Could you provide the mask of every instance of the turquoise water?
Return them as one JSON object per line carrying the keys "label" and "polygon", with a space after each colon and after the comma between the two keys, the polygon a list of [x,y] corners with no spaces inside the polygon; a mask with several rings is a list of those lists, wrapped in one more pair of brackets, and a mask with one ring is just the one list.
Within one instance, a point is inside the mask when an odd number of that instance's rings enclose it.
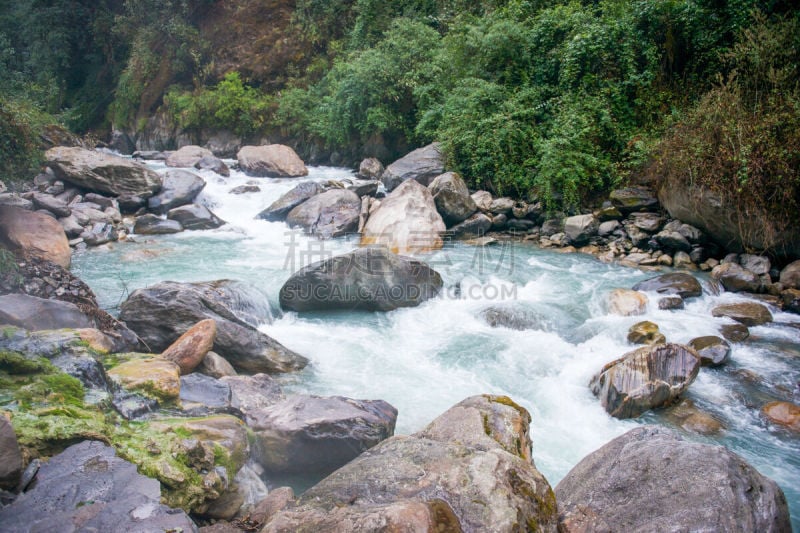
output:
{"label": "turquoise water", "polygon": [[[620,434],[642,423],[670,423],[658,412],[627,422],[608,417],[586,385],[602,366],[633,348],[625,341],[629,326],[643,319],[656,322],[669,341],[684,343],[700,335],[713,335],[726,320],[711,317],[710,309],[719,303],[743,300],[743,296],[707,294],[687,303],[685,311],[658,311],[654,294],[645,316],[621,317],[605,314],[605,301],[611,288],[626,288],[654,274],[605,264],[588,256],[540,250],[523,242],[480,248],[458,243],[436,253],[419,256],[441,273],[448,288],[445,295],[417,307],[385,313],[280,313],[276,304],[279,289],[293,271],[327,255],[350,251],[358,241],[343,239],[321,242],[288,230],[285,224],[253,220],[255,215],[299,181],[258,179],[263,192],[238,196],[227,191],[250,180],[236,171],[227,179],[203,172],[208,185],[199,199],[230,224],[216,230],[135,239],[75,254],[72,269],[94,289],[103,307],[114,313],[131,291],[163,280],[198,281],[228,278],[249,282],[265,294],[275,308],[276,320],[261,330],[313,361],[306,370],[279,378],[290,391],[386,400],[399,409],[397,433],[416,432],[443,411],[467,396],[484,393],[507,394],[532,412],[533,460],[553,486],[584,456]],[[783,487],[792,508],[795,529],[800,528],[800,439],[765,423],[757,411],[767,400],[792,398],[800,378],[800,329],[788,324],[800,321],[800,317],[773,311],[777,323],[752,329],[754,341],[735,345],[730,363],[721,369],[704,368],[687,393],[696,405],[721,420],[728,429],[716,438],[688,436],[693,439],[721,443],[740,454]],[[541,329],[520,331],[489,327],[478,315],[489,305],[511,305],[524,308],[541,318]],[[313,168],[308,179],[323,181],[348,177],[347,169]],[[742,378],[738,370],[754,371],[763,381],[755,384]]]}

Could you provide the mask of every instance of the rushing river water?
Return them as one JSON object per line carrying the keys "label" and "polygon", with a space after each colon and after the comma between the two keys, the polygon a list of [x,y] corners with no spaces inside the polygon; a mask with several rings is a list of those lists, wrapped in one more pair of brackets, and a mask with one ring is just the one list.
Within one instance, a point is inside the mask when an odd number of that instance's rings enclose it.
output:
{"label": "rushing river water", "polygon": [[[103,307],[116,314],[118,305],[135,289],[161,281],[202,281],[225,278],[246,281],[261,289],[276,310],[276,320],[260,329],[313,361],[305,371],[280,377],[287,391],[386,400],[399,409],[397,433],[414,433],[449,407],[468,396],[483,393],[506,394],[531,411],[535,463],[553,486],[584,456],[624,432],[643,423],[670,424],[664,413],[650,413],[636,420],[620,421],[607,415],[587,386],[591,377],[606,363],[633,349],[625,340],[629,326],[644,319],[656,322],[669,341],[684,343],[697,336],[715,335],[727,319],[711,317],[710,309],[719,303],[744,300],[742,296],[723,293],[689,300],[682,311],[658,311],[654,294],[645,316],[623,317],[606,314],[604,303],[610,289],[628,287],[655,274],[601,263],[590,256],[541,250],[526,243],[508,243],[482,248],[459,243],[420,257],[441,273],[449,290],[442,296],[420,306],[386,313],[349,312],[301,314],[277,312],[277,293],[291,273],[307,263],[356,248],[357,240],[340,239],[322,242],[290,230],[285,224],[255,220],[254,216],[301,180],[257,179],[261,192],[233,196],[229,189],[253,180],[233,170],[230,179],[202,170],[207,186],[198,199],[229,223],[216,230],[147,237],[89,250],[73,256],[73,271],[93,287]],[[737,452],[783,487],[792,510],[794,528],[800,531],[800,439],[763,421],[758,408],[771,399],[797,399],[800,376],[800,329],[795,325],[800,317],[773,310],[776,323],[751,329],[751,340],[734,345],[731,361],[720,369],[703,368],[687,395],[697,406],[722,421],[727,429],[714,438],[689,435],[693,439],[720,443]],[[479,315],[483,309],[497,304],[517,306],[540,318],[541,329],[521,331],[489,327]],[[322,181],[351,176],[347,169],[316,167],[307,179]]]}

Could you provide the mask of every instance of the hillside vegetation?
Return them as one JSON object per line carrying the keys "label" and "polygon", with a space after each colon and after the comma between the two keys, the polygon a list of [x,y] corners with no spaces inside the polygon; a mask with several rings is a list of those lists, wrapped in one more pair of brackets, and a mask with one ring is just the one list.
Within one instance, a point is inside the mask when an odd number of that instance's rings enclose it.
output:
{"label": "hillside vegetation", "polygon": [[157,109],[185,131],[231,130],[245,138],[287,139],[301,151],[327,154],[332,160],[351,163],[373,155],[387,163],[411,149],[435,140],[442,142],[451,167],[462,173],[472,187],[515,196],[542,198],[551,209],[571,209],[625,181],[679,176],[741,198],[785,219],[800,208],[798,137],[800,40],[799,15],[788,2],[748,0],[721,2],[710,0],[623,1],[449,0],[342,0],[243,0],[126,0],[122,3],[81,0],[32,0],[0,8],[0,67],[3,71],[0,123],[0,161],[18,166],[35,135],[36,120],[28,121],[21,108],[51,113],[76,131],[138,130]]}

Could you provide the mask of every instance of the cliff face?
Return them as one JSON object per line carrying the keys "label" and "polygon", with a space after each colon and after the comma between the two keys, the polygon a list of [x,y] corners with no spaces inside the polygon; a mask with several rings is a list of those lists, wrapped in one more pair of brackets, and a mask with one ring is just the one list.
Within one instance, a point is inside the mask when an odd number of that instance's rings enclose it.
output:
{"label": "cliff face", "polygon": [[213,78],[220,79],[226,72],[239,71],[245,79],[269,89],[278,89],[285,81],[287,72],[291,67],[302,68],[311,57],[312,45],[304,39],[301,34],[290,27],[295,6],[294,0],[221,0],[213,3],[198,13],[196,24],[203,38],[210,43],[211,54],[210,73]]}

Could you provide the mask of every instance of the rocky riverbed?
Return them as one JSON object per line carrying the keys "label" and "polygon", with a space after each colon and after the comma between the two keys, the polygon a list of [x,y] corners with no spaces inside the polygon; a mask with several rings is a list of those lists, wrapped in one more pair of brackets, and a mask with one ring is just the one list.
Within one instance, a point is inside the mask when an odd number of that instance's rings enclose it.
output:
{"label": "rocky riverbed", "polygon": [[[550,218],[535,199],[522,202],[468,190],[458,175],[446,172],[436,145],[430,145],[388,166],[367,159],[357,172],[308,169],[287,147],[243,149],[238,160],[223,162],[199,146],[149,156],[148,166],[107,153],[59,148],[48,151],[49,166],[28,192],[0,194],[0,238],[4,245],[0,323],[6,324],[0,344],[0,391],[1,521],[9,531],[41,530],[66,519],[83,529],[102,528],[116,518],[131,529],[307,531],[316,530],[370,531],[386,527],[412,531],[624,530],[649,528],[790,531],[790,506],[798,513],[797,461],[798,375],[800,264],[749,254],[730,254],[697,228],[669,218],[646,187],[621,188],[593,212]],[[609,497],[611,485],[625,490]]]}

